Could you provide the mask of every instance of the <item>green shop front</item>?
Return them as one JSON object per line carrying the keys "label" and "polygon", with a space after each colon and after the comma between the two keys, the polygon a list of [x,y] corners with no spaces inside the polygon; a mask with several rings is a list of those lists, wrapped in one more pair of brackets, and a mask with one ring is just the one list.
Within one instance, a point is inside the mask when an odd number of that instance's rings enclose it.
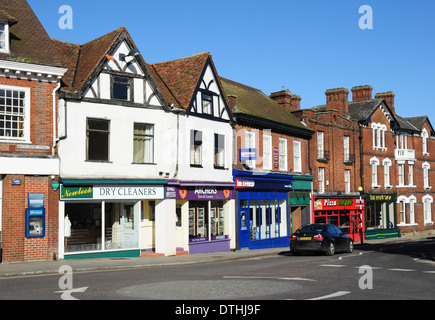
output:
{"label": "green shop front", "polygon": [[164,185],[167,181],[158,179],[152,180],[122,180],[64,179],[60,186],[59,231],[59,254],[61,259],[75,259],[109,257],[140,257],[140,222],[144,214],[144,208],[148,208],[148,203],[165,199]]}
{"label": "green shop front", "polygon": [[365,239],[369,240],[391,238],[399,236],[399,231],[397,227],[396,210],[397,195],[393,193],[391,194],[366,194],[365,197],[366,202],[365,213]]}

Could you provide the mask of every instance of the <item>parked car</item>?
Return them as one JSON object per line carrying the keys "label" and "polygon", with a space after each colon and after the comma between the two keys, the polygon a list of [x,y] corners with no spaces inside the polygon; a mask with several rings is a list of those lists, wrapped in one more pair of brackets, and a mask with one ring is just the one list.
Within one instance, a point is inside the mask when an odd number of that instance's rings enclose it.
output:
{"label": "parked car", "polygon": [[290,240],[290,249],[292,253],[296,255],[302,252],[323,252],[330,256],[334,255],[334,253],[340,251],[349,252],[353,252],[353,240],[343,232],[336,226],[331,224],[310,224],[301,226],[296,232],[291,235]]}

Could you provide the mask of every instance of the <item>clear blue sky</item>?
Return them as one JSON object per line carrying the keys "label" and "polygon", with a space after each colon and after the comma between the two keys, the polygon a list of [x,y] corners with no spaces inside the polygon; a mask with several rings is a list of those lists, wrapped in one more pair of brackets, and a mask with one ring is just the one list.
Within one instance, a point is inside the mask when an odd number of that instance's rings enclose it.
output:
{"label": "clear blue sky", "polygon": [[[92,0],[28,0],[50,36],[57,39],[80,44],[85,43],[124,25],[128,30],[143,56],[148,63],[160,62],[184,57],[201,52],[211,52],[220,76],[258,88],[267,94],[285,88],[302,97],[302,107],[306,108],[325,103],[325,94],[326,89],[370,84],[374,87],[373,94],[392,90],[396,95],[395,105],[397,113],[405,117],[427,115],[435,127],[435,1],[429,0],[264,0]],[[73,11],[73,29],[60,29],[59,20],[63,15],[58,12],[61,5],[69,5]],[[373,29],[363,29],[359,28],[359,20],[365,14],[357,12],[362,5],[369,5],[373,12]]]}

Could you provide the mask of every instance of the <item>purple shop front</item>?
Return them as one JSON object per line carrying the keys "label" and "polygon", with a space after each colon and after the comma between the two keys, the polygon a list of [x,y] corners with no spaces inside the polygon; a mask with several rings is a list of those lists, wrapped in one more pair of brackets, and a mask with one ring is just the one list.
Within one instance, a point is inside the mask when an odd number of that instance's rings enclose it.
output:
{"label": "purple shop front", "polygon": [[229,224],[229,219],[234,219],[234,209],[230,210],[229,201],[234,201],[235,196],[234,183],[187,182],[183,183],[178,182],[173,184],[169,183],[166,187],[165,192],[165,198],[188,201],[188,225],[185,231],[189,233],[189,254],[201,253],[222,252],[230,251]]}

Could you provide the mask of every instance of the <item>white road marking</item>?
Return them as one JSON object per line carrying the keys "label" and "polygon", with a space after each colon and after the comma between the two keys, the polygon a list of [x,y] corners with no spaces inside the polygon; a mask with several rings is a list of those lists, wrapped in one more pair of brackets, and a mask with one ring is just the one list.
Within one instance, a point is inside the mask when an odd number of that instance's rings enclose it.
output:
{"label": "white road marking", "polygon": [[310,300],[321,300],[326,299],[333,298],[346,295],[352,293],[349,291],[338,291],[338,292],[323,296],[315,298],[307,299]]}
{"label": "white road marking", "polygon": [[326,264],[322,264],[324,265],[320,265],[320,267],[336,267],[338,268],[343,267],[347,267],[347,265],[340,265]]}
{"label": "white road marking", "polygon": [[405,269],[395,268],[391,268],[393,269],[388,269],[386,270],[393,271],[408,272],[412,272],[417,270],[413,269]]}
{"label": "white road marking", "polygon": [[222,278],[231,279],[273,279],[277,280],[294,281],[318,281],[316,280],[303,278],[297,277],[289,277],[291,278],[283,277],[272,277],[254,276],[225,276]]}

